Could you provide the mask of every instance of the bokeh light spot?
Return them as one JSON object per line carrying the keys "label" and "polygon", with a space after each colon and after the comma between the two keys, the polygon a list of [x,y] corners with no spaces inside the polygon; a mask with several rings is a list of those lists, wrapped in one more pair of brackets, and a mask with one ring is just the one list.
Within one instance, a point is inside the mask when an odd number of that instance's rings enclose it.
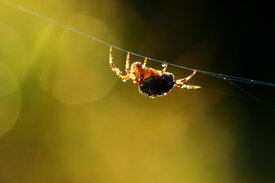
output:
{"label": "bokeh light spot", "polygon": [[[61,102],[67,104],[81,104],[97,100],[105,96],[110,90],[113,87],[115,80],[110,81],[109,76],[113,74],[108,65],[108,48],[99,44],[96,42],[71,32],[64,30],[61,36],[58,40],[55,40],[57,44],[57,61],[43,71],[39,80],[43,89],[50,92],[53,96]],[[109,35],[108,27],[102,22],[92,17],[83,15],[74,15],[71,19],[68,24],[85,30],[89,32],[89,30],[99,37],[105,37]]]}
{"label": "bokeh light spot", "polygon": [[8,25],[1,23],[0,24],[0,38],[1,42],[0,47],[0,58],[1,62],[5,64],[11,71],[20,83],[25,77],[29,66],[29,56],[27,48],[25,42],[20,35],[18,31],[14,28]]}

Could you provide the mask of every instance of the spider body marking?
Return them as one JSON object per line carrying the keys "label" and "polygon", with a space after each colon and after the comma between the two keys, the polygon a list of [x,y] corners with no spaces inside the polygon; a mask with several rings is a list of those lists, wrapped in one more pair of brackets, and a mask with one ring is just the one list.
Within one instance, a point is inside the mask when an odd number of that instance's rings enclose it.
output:
{"label": "spider body marking", "polygon": [[186,84],[187,81],[193,77],[197,73],[194,70],[193,73],[187,77],[181,79],[175,80],[173,74],[165,71],[169,65],[165,63],[163,69],[160,71],[152,68],[146,67],[147,61],[145,57],[143,64],[140,62],[135,62],[130,65],[130,53],[127,54],[126,59],[125,69],[126,75],[123,75],[121,71],[117,68],[115,66],[113,62],[112,51],[112,47],[110,47],[109,58],[109,64],[112,69],[122,81],[126,81],[130,79],[138,86],[140,93],[146,96],[153,98],[165,95],[171,91],[175,86],[182,88],[191,89],[197,89],[201,87],[199,86]]}

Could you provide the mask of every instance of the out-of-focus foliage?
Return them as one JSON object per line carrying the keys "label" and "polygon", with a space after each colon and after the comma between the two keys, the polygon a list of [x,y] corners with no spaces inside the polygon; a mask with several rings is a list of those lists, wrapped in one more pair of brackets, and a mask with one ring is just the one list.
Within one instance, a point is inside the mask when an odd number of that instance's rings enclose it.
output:
{"label": "out-of-focus foliage", "polygon": [[[176,88],[167,96],[153,99],[140,95],[136,87],[131,82],[123,83],[118,79],[108,66],[108,47],[2,4],[0,4],[0,182],[7,183],[79,182],[112,183],[222,183],[241,183],[249,181],[249,171],[246,167],[248,161],[243,161],[239,151],[242,125],[237,125],[247,119],[245,105],[237,100],[203,90],[189,91]],[[121,1],[79,0],[15,1],[21,5],[101,39],[145,55],[170,60],[178,64],[199,68],[214,70],[212,61],[217,54],[221,33],[216,22],[204,22],[207,9],[202,2],[186,2],[185,14],[172,10],[178,5],[171,2],[159,2],[157,7],[151,6],[154,16],[147,10],[142,14],[138,5]],[[232,89],[216,80],[207,80],[199,74],[189,82],[205,86],[218,86],[228,92]],[[124,71],[125,54],[114,50],[114,63]],[[168,66],[168,71],[175,73],[177,78],[186,76],[191,73]],[[166,17],[163,11],[174,16],[170,25],[166,24],[171,16]],[[160,69],[160,64],[149,62],[148,65]],[[184,29],[177,30],[176,23],[186,25]],[[266,182],[272,180],[267,173]],[[210,30],[200,32],[206,26]],[[225,66],[233,69],[235,64]],[[131,57],[136,60],[141,58]],[[224,62],[230,62],[230,58]]]}

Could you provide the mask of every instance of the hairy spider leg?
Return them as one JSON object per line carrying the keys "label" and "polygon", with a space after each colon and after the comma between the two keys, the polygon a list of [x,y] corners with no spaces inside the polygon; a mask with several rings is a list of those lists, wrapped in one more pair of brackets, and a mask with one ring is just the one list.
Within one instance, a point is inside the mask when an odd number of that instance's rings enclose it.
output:
{"label": "hairy spider leg", "polygon": [[181,84],[176,84],[174,85],[181,88],[192,89],[198,89],[202,87],[195,85]]}
{"label": "hairy spider leg", "polygon": [[128,51],[126,58],[125,70],[127,75],[130,75],[131,71],[130,73],[130,54]]}
{"label": "hairy spider leg", "polygon": [[187,77],[185,78],[176,80],[175,86],[182,88],[191,89],[198,89],[202,87],[194,85],[189,85],[185,83],[192,78],[196,73],[196,71],[195,71]]}
{"label": "hairy spider leg", "polygon": [[[127,67],[128,64],[129,65],[129,60],[128,59],[128,63],[127,65],[127,58],[126,56],[126,69],[127,75],[123,75],[121,71],[117,68],[115,66],[113,62],[112,51],[112,47],[110,47],[109,58],[109,64],[112,69],[117,75],[118,77],[124,81],[129,80],[130,78],[129,73],[128,75],[128,70],[127,70],[128,68],[130,73],[130,70],[128,65]],[[129,58],[129,57],[127,54],[128,58]]]}
{"label": "hairy spider leg", "polygon": [[176,80],[177,85],[178,84],[182,84],[185,83],[193,77],[196,73],[196,71],[192,71],[194,72],[188,76],[188,77]]}
{"label": "hairy spider leg", "polygon": [[168,66],[168,64],[167,63],[163,63],[163,65],[164,65],[162,70],[161,73],[162,74],[164,74],[165,73]]}
{"label": "hairy spider leg", "polygon": [[147,63],[147,58],[145,58],[143,63],[142,68],[145,68]]}

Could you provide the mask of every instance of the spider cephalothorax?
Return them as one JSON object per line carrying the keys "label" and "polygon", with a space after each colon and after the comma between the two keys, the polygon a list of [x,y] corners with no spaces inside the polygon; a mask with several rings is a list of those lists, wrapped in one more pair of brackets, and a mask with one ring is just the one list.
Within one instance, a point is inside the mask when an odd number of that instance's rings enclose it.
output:
{"label": "spider cephalothorax", "polygon": [[189,85],[185,83],[195,75],[196,71],[195,71],[190,75],[187,77],[182,79],[174,80],[174,75],[171,73],[166,72],[166,70],[168,66],[169,65],[165,63],[163,69],[160,71],[152,68],[146,67],[147,60],[145,57],[143,64],[140,62],[136,62],[132,63],[130,68],[130,53],[127,54],[125,67],[126,75],[123,75],[121,71],[117,68],[115,66],[113,63],[112,51],[112,47],[110,48],[109,57],[109,64],[113,71],[124,81],[131,79],[132,79],[134,84],[138,85],[140,93],[144,94],[144,95],[152,98],[165,95],[172,90],[173,87],[176,86],[181,88],[192,89],[197,89],[201,86]]}

